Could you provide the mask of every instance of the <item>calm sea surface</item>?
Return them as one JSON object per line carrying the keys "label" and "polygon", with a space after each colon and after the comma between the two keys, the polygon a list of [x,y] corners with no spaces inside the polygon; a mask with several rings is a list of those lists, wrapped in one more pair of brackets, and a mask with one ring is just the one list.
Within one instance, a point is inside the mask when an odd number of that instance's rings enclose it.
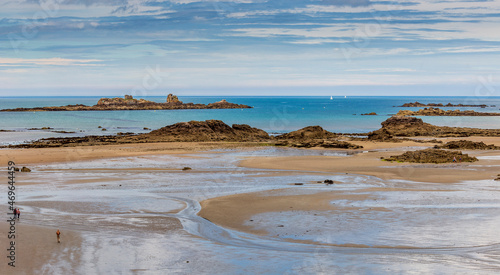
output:
{"label": "calm sea surface", "polygon": [[[0,132],[0,144],[17,143],[42,137],[63,136],[76,136],[94,134],[115,134],[119,132],[133,132],[138,133],[149,132],[143,128],[156,129],[178,122],[197,120],[217,119],[229,124],[248,124],[271,133],[289,132],[306,126],[319,125],[330,131],[342,133],[367,132],[380,128],[380,123],[401,109],[397,107],[404,103],[418,101],[423,103],[484,104],[496,107],[478,108],[462,108],[485,112],[500,112],[500,97],[348,97],[285,97],[231,97],[225,96],[203,97],[181,97],[182,102],[209,103],[225,99],[230,102],[249,105],[255,108],[249,109],[203,110],[107,111],[43,112],[0,112],[0,130],[12,130],[16,132]],[[27,107],[59,106],[71,104],[95,105],[100,97],[0,97],[0,109]],[[500,117],[423,117],[424,121],[438,125],[485,128],[500,128]],[[28,130],[28,128],[52,127],[54,131],[76,132],[63,134],[49,131]],[[137,97],[163,103],[167,97]],[[376,112],[377,116],[361,116],[362,113]],[[103,131],[97,126],[105,127],[108,131]]]}

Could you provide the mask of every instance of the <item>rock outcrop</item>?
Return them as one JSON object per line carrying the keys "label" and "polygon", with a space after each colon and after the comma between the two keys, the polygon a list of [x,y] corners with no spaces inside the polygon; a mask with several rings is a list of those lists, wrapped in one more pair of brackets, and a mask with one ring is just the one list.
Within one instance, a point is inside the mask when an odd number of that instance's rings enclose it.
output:
{"label": "rock outcrop", "polygon": [[59,147],[65,147],[114,144],[137,143],[172,142],[196,142],[219,141],[244,142],[250,142],[267,141],[271,137],[264,131],[245,124],[234,124],[232,127],[219,120],[208,120],[206,121],[194,121],[178,123],[171,125],[143,134],[123,133],[116,135],[55,138],[48,138],[42,139],[26,144],[11,145],[2,147],[15,148],[36,148]]}
{"label": "rock outcrop", "polygon": [[304,128],[284,134],[275,137],[280,141],[275,144],[277,146],[287,146],[299,148],[308,148],[317,147],[328,148],[351,149],[359,149],[364,147],[358,145],[343,141],[336,140],[337,134],[325,130],[319,126],[309,126]]}
{"label": "rock outcrop", "polygon": [[208,120],[206,121],[194,121],[178,123],[164,127],[146,134],[138,135],[138,138],[143,138],[148,140],[169,141],[196,141],[200,142],[205,141],[260,141],[269,139],[269,135],[263,130],[244,124],[234,124],[232,127],[219,120]]}
{"label": "rock outcrop", "polygon": [[324,130],[322,127],[318,126],[309,126],[295,131],[277,136],[275,137],[278,139],[291,139],[295,140],[316,139],[325,139],[334,138],[338,136],[334,133]]}
{"label": "rock outcrop", "polygon": [[467,128],[456,127],[438,126],[423,122],[421,118],[402,116],[396,116],[391,117],[382,123],[382,128],[378,130],[368,133],[368,139],[376,141],[394,141],[394,137],[414,137],[421,136],[444,137],[457,137],[480,136],[500,136],[500,129],[489,129]]}
{"label": "rock outcrop", "polygon": [[332,140],[304,140],[300,141],[286,140],[276,142],[275,146],[286,146],[300,148],[308,148],[319,147],[326,148],[347,149],[362,149],[363,146],[358,145],[344,141]]}
{"label": "rock outcrop", "polygon": [[362,116],[366,116],[369,115],[367,116],[373,115],[377,115],[377,113],[373,112],[368,113],[361,114]]}
{"label": "rock outcrop", "polygon": [[205,104],[184,103],[178,99],[175,95],[169,93],[166,103],[161,103],[150,101],[143,99],[134,99],[131,95],[127,95],[123,98],[101,98],[96,105],[88,106],[80,104],[73,105],[46,107],[25,108],[7,109],[2,109],[0,111],[7,112],[48,111],[89,111],[134,110],[161,110],[184,109],[235,109],[252,108],[251,106],[240,104],[230,103],[224,100],[215,103]]}
{"label": "rock outcrop", "polygon": [[453,149],[472,150],[500,150],[500,147],[493,144],[487,145],[483,142],[476,142],[465,140],[459,140],[457,141],[451,141],[446,143],[446,144],[438,146],[436,144],[435,148],[440,149]]}
{"label": "rock outcrop", "polygon": [[500,113],[496,113],[478,112],[471,110],[466,110],[462,111],[458,110],[444,110],[437,108],[429,107],[431,108],[426,108],[415,111],[405,110],[401,110],[396,114],[399,116],[500,116]]}
{"label": "rock outcrop", "polygon": [[392,156],[388,158],[382,158],[382,160],[389,161],[405,162],[418,163],[443,163],[466,162],[473,162],[477,161],[477,158],[469,156],[468,154],[464,154],[460,151],[452,151],[436,149],[424,149],[426,150],[409,151],[397,156]]}
{"label": "rock outcrop", "polygon": [[401,106],[397,106],[400,107],[477,107],[484,108],[488,106],[484,104],[478,105],[471,105],[457,104],[453,104],[449,103],[445,105],[444,105],[441,103],[432,103],[424,104],[419,102],[416,102],[412,103],[406,103]]}
{"label": "rock outcrop", "polygon": [[170,94],[167,97],[166,103],[167,101],[167,103],[176,104],[182,104],[182,100],[181,102],[176,95]]}

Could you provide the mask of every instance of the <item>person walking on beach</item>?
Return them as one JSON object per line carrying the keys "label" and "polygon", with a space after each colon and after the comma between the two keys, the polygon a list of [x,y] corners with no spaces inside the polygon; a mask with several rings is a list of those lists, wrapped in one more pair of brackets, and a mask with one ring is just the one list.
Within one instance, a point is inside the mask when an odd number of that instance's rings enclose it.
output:
{"label": "person walking on beach", "polygon": [[56,233],[57,237],[57,242],[60,243],[60,234],[61,234],[59,230],[59,228]]}
{"label": "person walking on beach", "polygon": [[[17,217],[19,221],[20,215],[20,209],[18,208],[16,212],[17,212]],[[15,215],[14,216],[15,218]]]}
{"label": "person walking on beach", "polygon": [[15,207],[13,211],[14,216],[14,220],[16,218],[17,210]]}
{"label": "person walking on beach", "polygon": [[456,157],[454,155],[453,162],[457,162]]}

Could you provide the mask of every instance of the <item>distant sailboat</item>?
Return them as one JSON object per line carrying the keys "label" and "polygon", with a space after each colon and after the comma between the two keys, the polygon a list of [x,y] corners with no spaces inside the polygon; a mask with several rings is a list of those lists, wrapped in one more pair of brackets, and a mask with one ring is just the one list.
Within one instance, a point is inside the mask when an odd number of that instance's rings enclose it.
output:
{"label": "distant sailboat", "polygon": [[347,96],[343,97],[346,98],[347,98]]}
{"label": "distant sailboat", "polygon": [[333,96],[332,97],[331,95],[330,100],[333,100]]}

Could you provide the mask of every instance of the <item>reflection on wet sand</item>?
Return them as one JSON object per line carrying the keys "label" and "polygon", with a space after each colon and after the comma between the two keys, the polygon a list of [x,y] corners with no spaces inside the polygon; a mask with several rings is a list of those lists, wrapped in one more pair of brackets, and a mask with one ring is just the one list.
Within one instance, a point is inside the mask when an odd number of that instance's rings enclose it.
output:
{"label": "reflection on wet sand", "polygon": [[[29,247],[26,240],[40,240],[46,235],[55,239],[53,228],[60,228],[62,232],[73,232],[76,241],[69,244],[63,239],[60,252],[52,249],[49,259],[56,259],[71,250],[73,256],[65,258],[65,264],[39,257],[27,265],[28,251],[21,252],[19,265],[29,271],[42,270],[49,272],[69,270],[80,273],[90,270],[100,273],[128,272],[175,273],[321,273],[382,273],[393,272],[450,273],[481,270],[486,273],[500,270],[500,240],[497,231],[500,220],[499,184],[493,180],[453,183],[440,183],[386,180],[371,176],[323,171],[288,171],[237,166],[242,159],[293,154],[302,150],[282,150],[256,149],[252,150],[229,150],[212,154],[206,153],[204,158],[188,155],[166,155],[98,160],[85,162],[40,165],[29,175],[23,175],[24,187],[19,207],[23,210],[23,224],[35,225],[40,229],[21,236],[19,242]],[[193,171],[180,171],[173,168],[192,166]],[[325,179],[333,179],[334,185],[318,184]],[[44,184],[28,184],[37,182],[42,177],[48,181]],[[349,158],[353,156],[338,154],[336,158]],[[316,152],[310,157],[315,158],[322,152]],[[297,181],[304,185],[293,185]]]}

